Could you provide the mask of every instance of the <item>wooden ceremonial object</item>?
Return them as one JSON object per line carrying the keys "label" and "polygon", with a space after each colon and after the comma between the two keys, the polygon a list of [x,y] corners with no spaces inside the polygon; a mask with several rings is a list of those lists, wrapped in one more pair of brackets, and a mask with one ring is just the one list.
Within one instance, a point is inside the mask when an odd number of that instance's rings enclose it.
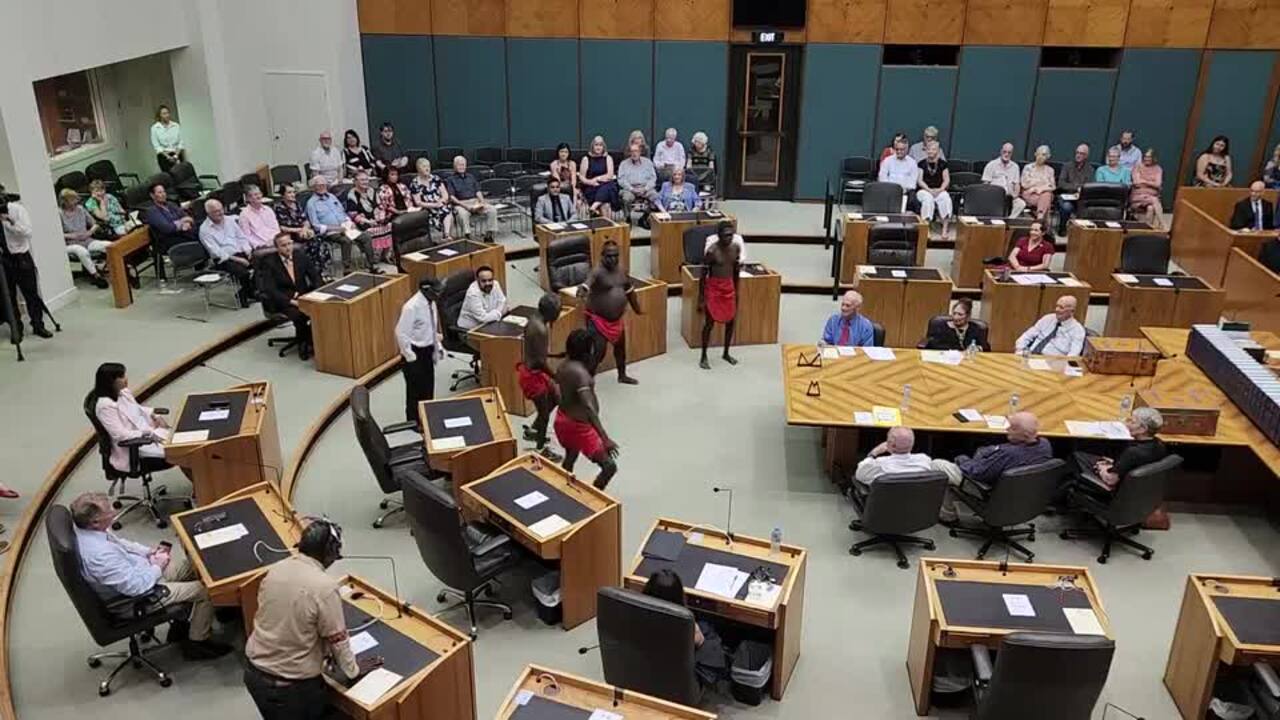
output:
{"label": "wooden ceremonial object", "polygon": [[[553,239],[578,235],[586,235],[590,237],[591,263],[593,267],[599,264],[604,244],[611,240],[617,244],[620,252],[620,266],[627,272],[630,268],[630,225],[603,218],[560,223],[561,228],[553,230],[546,224],[535,225],[534,231],[539,250],[539,283],[543,290],[550,290],[547,256],[547,246]],[[574,224],[586,224],[591,222],[602,225],[597,228],[573,228]]]}
{"label": "wooden ceremonial object", "polygon": [[1154,344],[1144,339],[1132,338],[1086,337],[1083,358],[1083,363],[1090,373],[1099,374],[1145,376],[1155,375],[1160,353]]}
{"label": "wooden ceremonial object", "polygon": [[[411,292],[416,290],[422,279],[437,279],[442,281],[450,275],[460,271],[469,270],[474,272],[485,265],[493,269],[496,280],[502,288],[507,289],[506,275],[505,248],[502,244],[492,244],[473,241],[460,240],[432,246],[422,251],[407,253],[400,256],[401,263],[410,279]],[[456,255],[445,257],[439,257],[440,249],[455,249],[461,251]],[[462,252],[467,247],[478,247],[479,249]]]}
{"label": "wooden ceremonial object", "polygon": [[680,283],[680,268],[684,263],[683,235],[686,230],[699,225],[717,224],[725,219],[736,224],[735,217],[720,213],[709,214],[705,211],[682,213],[650,213],[651,228],[650,253],[650,277],[672,285]]}
{"label": "wooden ceremonial object", "polygon": [[649,578],[636,574],[644,559],[643,550],[652,535],[659,530],[684,534],[687,542],[742,556],[787,566],[788,571],[777,601],[772,609],[700,591],[691,585],[685,585],[686,601],[691,610],[714,614],[731,620],[774,631],[773,642],[773,672],[770,691],[774,700],[781,700],[798,662],[803,622],[805,584],[807,569],[807,550],[799,546],[781,544],[778,554],[772,554],[769,539],[734,533],[731,541],[725,532],[711,526],[689,523],[667,518],[659,518],[653,523],[641,542],[624,580],[624,587],[640,592]]}
{"label": "wooden ceremonial object", "polygon": [[1018,337],[1043,316],[1053,311],[1059,296],[1072,295],[1077,301],[1075,319],[1084,325],[1089,304],[1091,286],[1087,283],[1081,283],[1076,286],[1064,285],[1061,281],[1063,277],[1075,279],[1070,273],[1058,273],[1047,271],[1040,273],[1057,277],[1060,281],[1048,285],[1021,285],[1011,280],[1000,280],[1001,273],[989,269],[984,271],[982,291],[982,319],[988,323],[990,348],[996,352],[1013,352]]}
{"label": "wooden ceremonial object", "polygon": [[1073,273],[1078,279],[1089,284],[1099,292],[1113,292],[1113,274],[1121,265],[1121,252],[1124,238],[1131,234],[1156,234],[1162,232],[1143,224],[1131,222],[1115,222],[1115,227],[1110,227],[1106,221],[1094,221],[1075,218],[1068,225],[1068,238],[1064,270]]}
{"label": "wooden ceremonial object", "polygon": [[115,308],[125,308],[132,304],[133,300],[132,288],[129,284],[126,257],[150,245],[149,227],[143,224],[111,243],[106,250],[106,265]]}
{"label": "wooden ceremonial object", "polygon": [[1229,620],[1220,612],[1214,598],[1223,596],[1280,601],[1280,588],[1274,578],[1208,574],[1190,574],[1187,580],[1163,679],[1165,685],[1184,720],[1199,720],[1207,716],[1216,678],[1224,666],[1247,667],[1258,661],[1269,661],[1274,667],[1280,657],[1280,646],[1241,643]]}
{"label": "wooden ceremonial object", "polygon": [[[1174,209],[1171,236],[1171,259],[1187,273],[1199,276],[1216,287],[1225,287],[1225,270],[1233,248],[1240,248],[1248,255],[1256,257],[1263,242],[1276,236],[1276,231],[1231,230],[1228,225],[1236,202],[1249,196],[1247,188],[1200,188],[1183,186],[1178,189]],[[1263,197],[1274,203],[1276,199],[1276,190],[1266,190]]]}
{"label": "wooden ceremonial object", "polygon": [[[416,288],[410,284],[408,275],[398,275],[349,299],[338,298],[318,299],[309,293],[298,298],[299,307],[311,318],[315,349],[315,366],[318,371],[354,378],[361,377],[399,353],[393,330],[402,307]],[[348,278],[364,273],[355,273],[327,285],[338,285]]]}
{"label": "wooden ceremonial object", "polygon": [[1228,319],[1249,322],[1254,330],[1280,332],[1280,275],[1270,270],[1257,260],[1257,252],[1249,253],[1240,248],[1234,248],[1228,256],[1223,285],[1226,294],[1224,314]]}
{"label": "wooden ceremonial object", "polygon": [[[526,453],[505,463],[486,476],[455,489],[459,496],[463,515],[472,520],[482,520],[494,525],[543,561],[560,561],[562,624],[567,631],[596,616],[596,594],[599,587],[619,587],[621,574],[621,505],[613,497],[585,482],[577,480],[572,473],[534,453]],[[516,468],[523,468],[591,510],[591,515],[545,538],[535,533],[510,514],[481,495],[477,490],[493,478]]]}
{"label": "wooden ceremonial object", "polygon": [[1004,636],[1016,631],[1005,628],[954,626],[947,622],[936,584],[940,580],[999,584],[1056,586],[1063,577],[1071,578],[1075,587],[1084,591],[1097,618],[1108,638],[1113,638],[1110,623],[1103,606],[1097,585],[1088,569],[1084,567],[932,558],[922,558],[919,563],[907,654],[906,666],[917,715],[924,716],[930,712],[934,659],[939,648],[964,649],[975,643],[997,646]]}
{"label": "wooden ceremonial object", "polygon": [[[858,267],[854,285],[863,297],[863,305],[860,311],[863,315],[881,324],[885,329],[885,345],[889,347],[913,347],[926,336],[929,319],[948,313],[953,284],[941,270],[921,267],[909,268],[864,265]],[[895,271],[908,277],[894,277]]]}
{"label": "wooden ceremonial object", "polygon": [[[1179,327],[1189,328],[1194,324],[1215,324],[1222,315],[1228,292],[1213,288],[1201,278],[1192,278],[1205,284],[1203,288],[1155,287],[1135,282],[1128,282],[1118,274],[1111,274],[1110,295],[1104,334],[1108,337],[1140,337],[1142,326]],[[1165,276],[1133,276],[1138,278],[1161,277]]]}
{"label": "wooden ceremonial object", "polygon": [[[776,343],[778,336],[781,283],[781,275],[761,265],[752,263],[762,269],[761,275],[740,275],[737,291],[737,307],[734,346]],[[681,334],[689,348],[700,348],[705,312],[698,309],[698,296],[700,279],[703,266],[685,266],[681,271],[682,285]],[[716,322],[711,335],[709,347],[723,346],[724,326]]]}
{"label": "wooden ceremonial object", "polygon": [[1217,432],[1221,404],[1215,397],[1195,386],[1184,389],[1167,389],[1141,388],[1137,390],[1134,407],[1150,407],[1159,411],[1163,419],[1162,434],[1215,436]]}
{"label": "wooden ceremonial object", "polygon": [[[465,451],[491,454],[492,461],[504,462],[516,456],[516,441],[506,414],[506,408],[500,393],[494,387],[482,387],[435,400],[424,401],[419,404],[419,417],[423,433],[423,441],[427,459],[431,467],[442,472],[451,472],[453,457]],[[481,399],[493,439],[486,443],[445,450],[434,450],[427,417],[433,405],[472,397]],[[472,455],[472,462],[479,462],[479,455]]]}
{"label": "wooden ceremonial object", "polygon": [[1004,225],[993,225],[976,217],[969,220],[962,217],[956,220],[956,238],[951,267],[951,277],[956,287],[976,289],[982,284],[984,269],[983,259],[993,257],[1007,258],[1009,252],[1009,238],[1012,230],[1022,226],[1018,224],[1009,225],[1012,220],[1004,219]]}
{"label": "wooden ceremonial object", "polygon": [[532,664],[525,667],[494,716],[494,720],[509,720],[521,705],[517,698],[524,692],[571,706],[589,713],[597,709],[608,711],[629,720],[715,720],[716,715],[633,691],[586,679],[560,671]]}
{"label": "wooden ceremonial object", "polygon": [[[357,576],[347,575],[340,579],[339,593],[343,602],[354,606],[436,654],[437,658],[413,675],[404,678],[394,687],[371,705],[349,697],[347,688],[334,681],[328,674],[324,675],[331,701],[345,716],[358,720],[474,720],[476,711],[473,651],[469,637],[446,623]],[[377,656],[377,647],[365,652]]]}
{"label": "wooden ceremonial object", "polygon": [[[623,321],[626,338],[626,361],[631,363],[663,354],[667,351],[667,310],[668,296],[666,283],[652,278],[638,278],[630,275],[634,294],[641,309],[641,314],[635,313],[628,302],[623,315]],[[561,290],[560,296],[565,310],[562,314],[564,328],[553,328],[553,345],[562,348],[551,352],[563,352],[564,341],[571,330],[586,327],[585,308],[587,298],[578,296],[578,286]],[[597,373],[615,368],[612,349],[608,349],[598,366]]]}
{"label": "wooden ceremonial object", "polygon": [[[855,280],[857,266],[867,264],[869,231],[872,226],[882,222],[893,222],[915,224],[917,230],[916,237],[916,257],[919,262],[924,262],[928,241],[928,223],[924,222],[919,216],[912,213],[888,213],[882,214],[860,213],[845,213],[838,227],[840,232],[841,252],[839,283],[850,284]],[[887,219],[877,221],[878,217]]]}
{"label": "wooden ceremonial object", "polygon": [[189,394],[172,419],[176,427],[188,403],[210,395],[222,397],[241,392],[248,397],[238,433],[227,437],[184,443],[174,443],[171,438],[164,443],[165,460],[179,467],[192,483],[194,503],[198,506],[205,506],[237,490],[265,481],[279,483],[282,464],[282,458],[274,404],[274,396],[270,383],[260,381],[244,385],[234,386],[227,391]]}

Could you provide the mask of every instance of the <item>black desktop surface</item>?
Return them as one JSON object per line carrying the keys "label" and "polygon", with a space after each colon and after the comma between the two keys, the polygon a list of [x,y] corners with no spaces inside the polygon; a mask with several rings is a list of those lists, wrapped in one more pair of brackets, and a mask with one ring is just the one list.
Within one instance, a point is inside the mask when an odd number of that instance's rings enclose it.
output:
{"label": "black desktop surface", "polygon": [[[877,266],[869,266],[875,268],[875,272],[866,276],[878,279],[942,280],[941,272],[935,268],[913,267]],[[904,273],[906,277],[898,277],[893,274],[899,272]]]}
{"label": "black desktop surface", "polygon": [[[380,276],[363,273],[355,273],[327,284],[318,289],[318,291],[345,300],[353,298],[372,288],[388,283],[392,278],[388,276]],[[355,286],[355,290],[348,290],[338,289],[345,286]]]}
{"label": "black desktop surface", "polygon": [[[589,517],[593,512],[588,506],[548,483],[526,468],[516,467],[472,487],[476,493],[527,527],[552,515],[558,515],[571,524]],[[549,499],[529,509],[523,509],[514,501],[535,491],[540,492]]]}
{"label": "black desktop surface", "polygon": [[[935,583],[947,624],[953,627],[960,626],[1043,632],[1072,633],[1072,629],[1062,608],[1092,608],[1084,590],[1073,588],[1064,589],[1035,585],[940,580]],[[1035,613],[1034,617],[1011,616],[1003,599],[1004,594],[1019,594],[1027,596]]]}
{"label": "black desktop surface", "polygon": [[[194,543],[196,535],[213,530],[242,523],[248,533],[239,539],[204,549],[195,549],[213,581],[218,581],[269,565],[290,555],[289,548],[265,516],[253,498],[243,498],[230,503],[208,508],[203,512],[196,512],[181,518],[180,522]],[[226,519],[215,522],[206,518],[225,512]],[[254,552],[256,544],[259,549],[256,557]],[[270,548],[282,549],[286,552],[279,552]]]}
{"label": "black desktop surface", "polygon": [[1280,645],[1280,593],[1276,593],[1277,597],[1272,599],[1245,597],[1214,596],[1213,599],[1219,611],[1224,617],[1241,643],[1255,645]]}
{"label": "black desktop surface", "polygon": [[[1130,287],[1180,289],[1191,289],[1200,290],[1209,289],[1208,285],[1198,278],[1190,276],[1162,275],[1134,275],[1138,282],[1124,284]],[[1162,285],[1155,282],[1157,278],[1170,281],[1172,286]]]}
{"label": "black desktop surface", "polygon": [[501,320],[497,320],[483,324],[472,329],[471,331],[493,336],[510,337],[519,337],[523,336],[524,328],[519,325]]}
{"label": "black desktop surface", "polygon": [[[399,675],[406,679],[417,673],[441,656],[379,619],[360,632],[367,632],[377,641],[377,645],[365,651],[362,656],[381,657],[383,661],[382,668]],[[345,623],[348,629],[357,628],[369,622],[373,616],[350,602],[343,602],[343,611]],[[380,611],[381,616],[395,618],[397,610],[393,607],[384,606]],[[339,681],[348,687],[354,683],[347,681]]]}
{"label": "black desktop surface", "polygon": [[[789,569],[787,565],[732,552],[727,548],[722,550],[691,543],[685,545],[674,561],[663,560],[656,557],[645,556],[637,568],[634,574],[646,580],[653,572],[662,569],[671,569],[678,575],[686,589],[694,589],[706,563],[711,563],[734,567],[743,572],[750,574],[760,567],[764,567],[774,581],[780,584],[785,582]],[[744,583],[735,598],[742,601],[747,596],[749,583]],[[646,547],[660,534],[669,531],[657,530],[646,543]],[[658,545],[667,545],[660,540]]]}
{"label": "black desktop surface", "polygon": [[[428,404],[426,414],[430,438],[434,440],[460,435],[464,437],[467,447],[490,442],[494,439],[484,408],[485,399],[472,397]],[[445,428],[445,420],[459,417],[467,417],[471,419],[471,425],[459,428]]]}
{"label": "black desktop surface", "polygon": [[[247,389],[230,391],[222,393],[213,393],[189,396],[173,431],[182,432],[208,430],[208,440],[215,440],[238,435],[251,392]],[[213,405],[225,404],[229,415],[225,420],[199,421],[201,412],[215,409]]]}
{"label": "black desktop surface", "polygon": [[592,715],[594,711],[584,709],[558,702],[540,695],[532,695],[525,704],[517,707],[510,717],[510,720],[588,720]]}
{"label": "black desktop surface", "polygon": [[[427,261],[438,262],[452,259],[464,255],[482,251],[487,247],[469,240],[463,240],[436,246],[420,251]],[[441,252],[447,250],[453,252]]]}

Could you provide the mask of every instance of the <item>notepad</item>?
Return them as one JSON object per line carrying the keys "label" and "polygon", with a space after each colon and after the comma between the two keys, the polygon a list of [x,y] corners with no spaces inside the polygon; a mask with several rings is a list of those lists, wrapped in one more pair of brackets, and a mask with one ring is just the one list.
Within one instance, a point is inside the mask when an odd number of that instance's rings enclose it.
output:
{"label": "notepad", "polygon": [[516,325],[523,328],[527,326],[528,322],[528,318],[518,315],[508,315],[502,318],[502,321]]}
{"label": "notepad", "polygon": [[1158,277],[1151,280],[1155,285],[1165,287],[1173,287],[1173,282],[1167,278]]}
{"label": "notepad", "polygon": [[975,422],[984,420],[983,414],[977,410],[972,408],[963,408],[958,411],[960,415],[969,421]]}
{"label": "notepad", "polygon": [[891,276],[895,278],[907,278],[907,273],[902,270],[891,270]]}
{"label": "notepad", "polygon": [[513,500],[520,508],[527,510],[532,508],[548,500],[547,496],[539,491],[534,491]]}
{"label": "notepad", "polygon": [[202,429],[200,430],[174,432],[169,439],[169,444],[173,445],[207,441],[209,435],[209,429]]}
{"label": "notepad", "polygon": [[195,535],[193,539],[197,546],[201,550],[232,542],[248,534],[247,530],[241,522],[233,525],[227,526]]}
{"label": "notepad", "polygon": [[734,598],[750,576],[746,573],[742,572],[735,567],[710,563],[705,563],[694,588],[701,591],[727,598]]}
{"label": "notepad", "polygon": [[541,520],[528,526],[529,530],[541,538],[545,539],[551,536],[565,528],[569,527],[570,523],[558,514],[553,514]]}
{"label": "notepad", "polygon": [[1114,229],[1119,229],[1123,226],[1118,222],[1112,221],[1106,221],[1105,224],[1107,228]]}
{"label": "notepad", "polygon": [[892,349],[881,347],[868,347],[863,347],[863,351],[871,360],[880,361],[893,361],[896,357]]}
{"label": "notepad", "polygon": [[444,421],[444,427],[447,429],[453,429],[471,426],[473,423],[471,418],[467,416],[459,416],[461,417],[446,418]]}
{"label": "notepad", "polygon": [[856,347],[852,346],[837,346],[836,348],[837,352],[840,357],[852,357],[856,356]]}
{"label": "notepad", "polygon": [[989,429],[1000,430],[1008,429],[1009,425],[1007,418],[1002,415],[986,415],[985,418]]}
{"label": "notepad", "polygon": [[457,449],[462,448],[466,446],[466,442],[464,436],[450,436],[431,440],[431,446],[432,450],[439,451]]}
{"label": "notepad", "polygon": [[860,425],[873,425],[875,422],[873,414],[869,412],[861,411],[856,411],[853,413],[854,419],[854,423]]}
{"label": "notepad", "polygon": [[1074,634],[1085,635],[1106,635],[1105,630],[1101,625],[1095,612],[1090,608],[1063,608],[1063,612]]}
{"label": "notepad", "polygon": [[378,645],[378,641],[369,632],[364,631],[350,637],[349,642],[352,653],[358,655]]}
{"label": "notepad", "polygon": [[1115,279],[1127,284],[1132,283],[1137,283],[1138,279],[1135,275],[1131,274],[1124,273],[1120,273],[1115,275]]}
{"label": "notepad", "polygon": [[543,224],[542,227],[550,231],[559,231],[564,229],[565,225],[562,223],[557,222],[555,223],[551,223]]}
{"label": "notepad", "polygon": [[1006,224],[1004,220],[994,218],[989,221],[992,226],[1003,226]]}
{"label": "notepad", "polygon": [[1036,615],[1028,594],[1011,594],[1007,593],[1002,595],[1007,610],[1010,616],[1017,617],[1035,617]]}
{"label": "notepad", "polygon": [[212,422],[225,420],[229,418],[230,412],[229,408],[206,410],[201,412],[198,417],[198,422]]}
{"label": "notepad", "polygon": [[902,424],[900,409],[896,407],[878,406],[873,406],[871,414],[876,425],[894,427]]}
{"label": "notepad", "polygon": [[413,253],[408,253],[402,256],[404,259],[408,259],[414,261],[426,261],[426,255],[420,252],[411,252]]}
{"label": "notepad", "polygon": [[446,257],[450,257],[458,255],[459,253],[458,251],[450,248],[442,248],[437,251],[440,256]]}
{"label": "notepad", "polygon": [[356,292],[360,290],[360,288],[358,285],[350,284],[344,284],[336,287],[336,290],[347,293]]}
{"label": "notepad", "polygon": [[827,346],[821,349],[821,355],[823,359],[829,359],[833,360],[839,358],[839,353],[836,347]]}
{"label": "notepad", "polygon": [[376,668],[370,672],[358,682],[346,691],[347,696],[365,705],[373,705],[384,695],[402,680],[402,676],[383,668]]}
{"label": "notepad", "polygon": [[858,272],[863,275],[873,275],[877,274],[877,267],[870,265],[859,265],[857,268]]}
{"label": "notepad", "polygon": [[329,300],[334,297],[331,294],[318,291],[313,291],[303,296],[304,299],[321,302]]}

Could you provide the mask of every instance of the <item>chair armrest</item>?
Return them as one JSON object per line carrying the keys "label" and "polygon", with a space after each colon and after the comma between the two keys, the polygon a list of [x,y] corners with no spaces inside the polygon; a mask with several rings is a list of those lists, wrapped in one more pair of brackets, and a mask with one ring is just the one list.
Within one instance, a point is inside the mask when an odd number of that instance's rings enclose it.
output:
{"label": "chair armrest", "polygon": [[970,652],[973,663],[976,683],[979,687],[984,687],[988,685],[991,679],[993,671],[990,648],[984,644],[976,643],[970,646]]}
{"label": "chair armrest", "polygon": [[113,615],[118,617],[139,618],[154,612],[163,606],[170,593],[169,588],[159,583],[146,593],[138,596],[120,596],[105,602],[107,610]]}
{"label": "chair armrest", "polygon": [[146,436],[141,436],[143,437],[132,438],[121,441],[117,443],[118,446],[126,448],[138,448],[142,446],[150,444],[153,440]]}
{"label": "chair armrest", "polygon": [[382,426],[381,431],[384,435],[390,435],[402,432],[417,430],[417,424],[409,421],[404,421]]}
{"label": "chair armrest", "polygon": [[153,413],[157,415],[166,415],[170,414],[170,408],[157,407],[159,408],[153,408]]}
{"label": "chair armrest", "polygon": [[121,173],[117,173],[118,179],[131,178],[133,182],[132,184],[135,185],[140,183],[140,178],[138,174],[130,172],[125,172]]}
{"label": "chair armrest", "polygon": [[1252,667],[1255,674],[1272,698],[1280,700],[1280,677],[1278,677],[1275,669],[1268,663],[1264,661],[1256,661]]}
{"label": "chair armrest", "polygon": [[503,535],[498,535],[472,548],[472,554],[475,556],[484,556],[510,542],[510,537]]}
{"label": "chair armrest", "polygon": [[464,526],[463,531],[469,543],[473,543],[471,547],[472,556],[481,557],[505,545],[510,541],[510,537],[493,527],[479,523],[469,523]]}

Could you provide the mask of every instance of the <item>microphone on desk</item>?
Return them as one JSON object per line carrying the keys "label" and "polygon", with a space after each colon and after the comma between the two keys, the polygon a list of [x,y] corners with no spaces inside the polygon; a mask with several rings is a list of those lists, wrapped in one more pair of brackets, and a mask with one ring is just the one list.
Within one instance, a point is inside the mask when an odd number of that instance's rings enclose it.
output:
{"label": "microphone on desk", "polygon": [[277,467],[270,465],[231,458],[216,453],[211,455],[211,459],[241,465],[270,470],[274,473],[276,486],[277,490],[281,489],[282,479],[282,471]]}
{"label": "microphone on desk", "polygon": [[724,487],[714,486],[712,489],[714,493],[719,493],[723,492],[728,493],[729,498],[728,503],[726,529],[727,544],[731,546],[733,542],[732,521],[733,497],[733,488],[729,487]]}
{"label": "microphone on desk", "polygon": [[584,655],[591,651],[599,648],[601,644],[595,644],[597,645],[586,646],[578,648],[578,654]]}
{"label": "microphone on desk", "polygon": [[[208,369],[232,379],[236,380],[247,385],[256,385],[259,381],[253,381],[212,365],[206,361],[201,361],[198,366]],[[260,397],[265,393],[265,389],[261,385],[251,391],[253,399]]]}
{"label": "microphone on desk", "polygon": [[398,589],[398,576],[396,570],[394,558],[390,556],[380,555],[341,555],[337,561],[350,560],[385,560],[389,562],[391,567],[393,582],[393,589],[397,614],[396,618],[402,617],[402,609],[406,610],[410,607],[410,603],[402,598]]}

